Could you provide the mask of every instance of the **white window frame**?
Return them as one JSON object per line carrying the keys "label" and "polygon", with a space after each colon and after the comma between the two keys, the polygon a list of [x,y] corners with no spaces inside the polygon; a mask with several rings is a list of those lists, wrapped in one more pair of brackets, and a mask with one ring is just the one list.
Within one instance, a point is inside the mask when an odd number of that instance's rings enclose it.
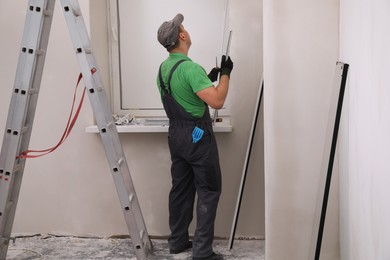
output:
{"label": "white window frame", "polygon": [[[119,0],[107,0],[108,18],[109,55],[110,73],[110,80],[112,109],[114,114],[122,115],[129,114],[136,117],[166,117],[165,111],[162,107],[158,109],[139,108],[131,109],[124,109],[122,105],[122,91],[121,68],[120,43],[120,30],[119,7]],[[227,0],[225,10],[225,22],[223,35],[223,46],[221,46],[221,56],[222,54],[222,47],[226,48],[228,35],[228,4],[229,0]],[[218,111],[218,116],[230,116],[230,99],[229,96],[225,103],[225,107]],[[214,110],[210,108],[210,113],[214,115]]]}

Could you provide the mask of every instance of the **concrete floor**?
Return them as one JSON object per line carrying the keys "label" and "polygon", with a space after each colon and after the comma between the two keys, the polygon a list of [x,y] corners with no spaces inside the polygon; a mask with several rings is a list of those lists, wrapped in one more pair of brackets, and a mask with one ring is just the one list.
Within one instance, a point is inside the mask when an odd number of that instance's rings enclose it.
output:
{"label": "concrete floor", "polygon": [[[127,259],[136,260],[132,244],[130,238],[110,238],[88,237],[79,237],[48,234],[49,235],[38,234],[36,235],[15,235],[16,239],[15,243],[11,243],[8,249],[7,255],[7,259],[16,259],[20,260],[27,259],[67,259],[71,260],[80,259]],[[235,240],[234,245],[232,250],[228,250],[229,240],[215,240],[214,245],[214,251],[224,255],[226,260],[236,259],[249,260],[264,260],[264,240]],[[148,259],[153,260],[170,260],[191,259],[191,251],[185,252],[175,255],[169,254],[169,249],[166,239],[152,239],[153,249],[153,253],[149,255]]]}

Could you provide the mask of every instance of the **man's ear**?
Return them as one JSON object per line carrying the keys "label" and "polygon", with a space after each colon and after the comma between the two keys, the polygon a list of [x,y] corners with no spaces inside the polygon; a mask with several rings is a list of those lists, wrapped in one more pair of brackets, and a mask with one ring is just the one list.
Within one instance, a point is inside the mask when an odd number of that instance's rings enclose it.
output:
{"label": "man's ear", "polygon": [[184,32],[180,32],[179,34],[179,38],[182,40],[185,40],[186,36]]}

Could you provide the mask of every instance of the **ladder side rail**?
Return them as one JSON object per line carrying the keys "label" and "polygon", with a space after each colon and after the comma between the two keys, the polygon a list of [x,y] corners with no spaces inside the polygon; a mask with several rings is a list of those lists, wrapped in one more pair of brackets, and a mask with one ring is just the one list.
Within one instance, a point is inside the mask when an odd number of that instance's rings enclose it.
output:
{"label": "ladder side rail", "polygon": [[30,100],[29,103],[29,107],[27,108],[25,122],[23,127],[29,130],[23,139],[21,145],[20,152],[27,150],[29,146],[29,141],[33,126],[38,99],[44,67],[49,39],[53,16],[55,4],[56,0],[35,0],[36,4],[35,9],[38,7],[42,7],[42,16],[40,29],[38,33],[40,34],[39,37],[40,40],[38,45],[34,51],[36,60],[33,76],[31,79],[32,84],[28,91],[29,96]]}
{"label": "ladder side rail", "polygon": [[[146,230],[146,226],[143,218],[142,213],[131,177],[128,165],[123,151],[115,157],[114,155],[121,146],[118,134],[114,124],[113,127],[106,129],[103,123],[103,127],[99,127],[103,145],[105,148],[107,158],[109,162],[119,198],[121,203],[123,212],[132,237],[133,243],[138,244],[143,244],[146,248],[151,248],[149,237]],[[130,230],[134,226],[138,227],[138,230]],[[135,226],[132,220],[135,218]],[[102,126],[98,122],[98,126]],[[100,129],[105,129],[104,132]],[[135,234],[134,232],[140,232]]]}
{"label": "ladder side rail", "polygon": [[30,0],[28,5],[19,57],[14,84],[0,156],[0,259],[5,259],[11,234],[18,199],[24,170],[25,160],[16,158],[22,151],[27,149],[29,144],[42,75],[50,30],[55,1],[41,0]]}
{"label": "ladder side rail", "polygon": [[125,218],[138,259],[145,259],[152,246],[148,236],[142,214],[131,178],[126,159],[112,115],[111,108],[105,93],[96,62],[92,53],[90,41],[86,27],[77,0],[61,0],[62,6],[76,54],[91,103],[109,165],[111,169],[114,181]]}
{"label": "ladder side rail", "polygon": [[[34,54],[40,43],[40,35],[39,30],[30,30],[29,25],[39,22],[41,25],[42,15],[28,12],[26,19],[24,34],[22,41],[22,46],[15,78],[15,82],[8,115],[0,160],[1,166],[1,171],[4,171],[8,177],[8,181],[13,178],[14,168],[18,169],[15,164],[16,162],[20,162],[20,160],[16,160],[16,157],[23,148],[21,147],[22,139],[28,139],[28,134],[31,134],[31,128],[29,129],[24,125],[27,120],[27,113],[31,113],[31,103],[34,109],[36,105],[31,102],[31,94],[33,86],[31,79],[35,73],[39,70],[38,58]],[[41,1],[42,7],[45,1]],[[4,182],[4,177],[2,184],[10,182]],[[40,78],[38,75],[39,81],[40,84]],[[43,60],[41,63],[43,67]],[[23,46],[29,46],[28,48]]]}
{"label": "ladder side rail", "polygon": [[[119,197],[124,214],[128,214],[132,212],[137,212],[133,215],[136,219],[137,227],[144,232],[144,243],[150,243],[149,241],[145,223],[143,218],[142,213],[138,200],[127,161],[121,144],[115,123],[113,119],[105,93],[102,93],[93,97],[97,99],[91,98],[91,104],[95,103],[95,107],[102,118],[99,119],[99,115],[96,119],[103,144],[105,148],[107,159],[111,168],[114,180],[116,184]],[[93,82],[100,82],[99,75],[98,73],[91,75]],[[106,116],[101,109],[102,107],[106,107]],[[97,86],[102,86],[98,83],[97,83]],[[129,206],[132,211],[129,211]],[[128,226],[134,226],[133,224]]]}
{"label": "ladder side rail", "polygon": [[[0,161],[2,166],[8,169],[13,169],[13,159],[16,157],[19,150],[19,134],[22,130],[22,127],[26,119],[26,111],[28,111],[28,107],[30,96],[28,93],[30,88],[30,78],[32,77],[35,66],[36,60],[34,55],[31,55],[38,44],[39,38],[39,33],[33,28],[29,29],[29,25],[37,23],[37,18],[41,19],[27,10],[25,25],[17,68],[14,84],[14,88],[12,93],[5,130],[5,133],[2,148],[2,155]],[[7,159],[11,157],[11,161]],[[17,145],[14,144],[16,140]]]}

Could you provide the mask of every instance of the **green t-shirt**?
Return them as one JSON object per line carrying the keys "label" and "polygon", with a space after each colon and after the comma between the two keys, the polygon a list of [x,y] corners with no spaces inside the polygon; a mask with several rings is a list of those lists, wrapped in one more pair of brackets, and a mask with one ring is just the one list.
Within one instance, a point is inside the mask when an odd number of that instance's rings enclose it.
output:
{"label": "green t-shirt", "polygon": [[[180,53],[170,53],[169,57],[164,61],[161,67],[162,76],[164,81],[164,84],[167,85],[167,81],[171,70],[176,63],[181,60],[186,60],[178,66],[173,75],[171,81],[171,93],[173,97],[188,113],[197,118],[201,118],[203,115],[207,106],[205,104],[195,93],[213,85],[206,72],[203,67],[192,61],[187,55]],[[161,97],[163,93],[160,87],[159,77],[157,75],[157,84]]]}

